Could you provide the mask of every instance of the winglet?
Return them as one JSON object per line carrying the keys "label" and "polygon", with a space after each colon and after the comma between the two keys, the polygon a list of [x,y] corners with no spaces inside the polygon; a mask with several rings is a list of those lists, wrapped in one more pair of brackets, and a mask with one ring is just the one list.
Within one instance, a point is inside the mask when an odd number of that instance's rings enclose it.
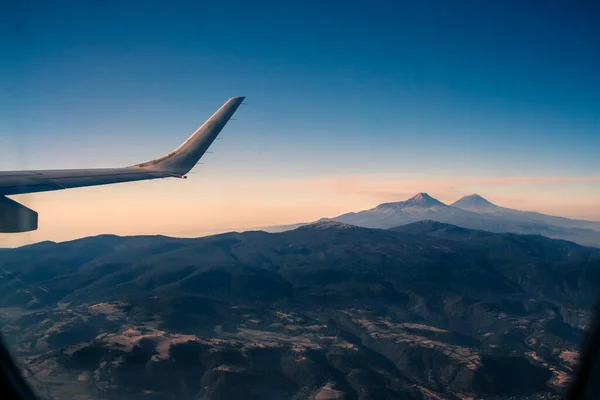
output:
{"label": "winglet", "polygon": [[246,97],[233,97],[222,106],[179,147],[166,155],[150,161],[132,166],[131,168],[141,168],[154,171],[162,172],[176,176],[183,176],[192,169],[207,150],[245,98]]}

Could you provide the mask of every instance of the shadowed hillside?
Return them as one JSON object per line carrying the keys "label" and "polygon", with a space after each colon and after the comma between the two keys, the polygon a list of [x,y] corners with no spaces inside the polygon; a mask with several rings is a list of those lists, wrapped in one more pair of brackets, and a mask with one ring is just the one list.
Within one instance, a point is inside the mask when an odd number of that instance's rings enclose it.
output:
{"label": "shadowed hillside", "polygon": [[[101,395],[110,398],[249,398],[297,399],[310,398],[378,399],[409,398],[509,398],[513,396],[548,398],[562,391],[576,362],[577,352],[600,278],[600,250],[534,235],[496,234],[427,220],[387,230],[363,228],[334,221],[326,221],[277,234],[261,232],[230,233],[197,239],[178,239],[159,236],[135,237],[100,236],[62,243],[48,242],[2,252],[0,298],[5,331],[30,378],[39,384],[38,391],[57,383],[72,393]],[[44,371],[59,371],[49,377]]]}

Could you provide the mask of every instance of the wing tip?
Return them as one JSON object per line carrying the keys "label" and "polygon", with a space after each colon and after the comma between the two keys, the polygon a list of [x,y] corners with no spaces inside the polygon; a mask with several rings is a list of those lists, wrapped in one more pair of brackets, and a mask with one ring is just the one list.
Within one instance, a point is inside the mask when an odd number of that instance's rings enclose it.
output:
{"label": "wing tip", "polygon": [[217,136],[247,96],[237,96],[230,98],[203,124],[183,143],[179,147],[162,157],[129,167],[130,168],[148,168],[154,171],[159,171],[172,176],[181,177],[191,170],[210,146],[212,142]]}

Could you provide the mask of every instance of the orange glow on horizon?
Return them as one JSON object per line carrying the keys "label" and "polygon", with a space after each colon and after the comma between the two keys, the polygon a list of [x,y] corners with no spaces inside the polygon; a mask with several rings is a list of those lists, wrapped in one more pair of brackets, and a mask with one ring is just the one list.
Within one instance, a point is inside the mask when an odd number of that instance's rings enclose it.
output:
{"label": "orange glow on horizon", "polygon": [[[478,178],[440,179],[385,175],[348,175],[335,177],[299,180],[241,181],[212,179],[206,176],[194,176],[186,181],[170,180],[131,183],[18,196],[12,198],[39,212],[40,218],[40,230],[28,233],[0,235],[0,247],[9,247],[46,240],[60,241],[107,233],[123,235],[156,234],[185,237],[194,237],[235,230],[240,231],[271,226],[313,221],[323,217],[332,217],[343,213],[371,208],[383,202],[404,200],[419,192],[426,192],[448,204],[465,195],[476,193],[501,206],[574,218],[600,220],[600,185],[588,185],[600,181],[600,176],[565,178],[558,177]],[[574,190],[579,196],[570,196]]]}

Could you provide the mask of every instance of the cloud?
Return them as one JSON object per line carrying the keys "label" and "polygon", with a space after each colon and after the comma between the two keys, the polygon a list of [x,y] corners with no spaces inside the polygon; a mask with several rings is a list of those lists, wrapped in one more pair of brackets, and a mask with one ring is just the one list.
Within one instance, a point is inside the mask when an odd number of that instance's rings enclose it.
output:
{"label": "cloud", "polygon": [[[429,176],[402,176],[386,174],[359,175],[351,175],[327,177],[317,179],[288,182],[295,189],[301,188],[306,191],[317,191],[345,196],[358,197],[382,202],[404,200],[419,192],[427,192],[445,202],[452,202],[467,194],[478,193],[486,197],[491,196],[490,200],[503,201],[506,206],[515,205],[525,200],[533,206],[550,193],[556,199],[563,196],[565,192],[553,185],[560,185],[562,190],[566,184],[586,185],[589,189],[597,186],[588,185],[600,181],[600,175],[578,176],[547,176],[491,177],[437,178]],[[597,199],[588,198],[587,201],[592,203]]]}
{"label": "cloud", "polygon": [[600,175],[592,175],[590,176],[560,177],[561,176],[538,177],[504,177],[490,178],[468,179],[463,181],[472,184],[490,185],[517,184],[527,184],[550,183],[569,183],[592,182],[600,182]]}

